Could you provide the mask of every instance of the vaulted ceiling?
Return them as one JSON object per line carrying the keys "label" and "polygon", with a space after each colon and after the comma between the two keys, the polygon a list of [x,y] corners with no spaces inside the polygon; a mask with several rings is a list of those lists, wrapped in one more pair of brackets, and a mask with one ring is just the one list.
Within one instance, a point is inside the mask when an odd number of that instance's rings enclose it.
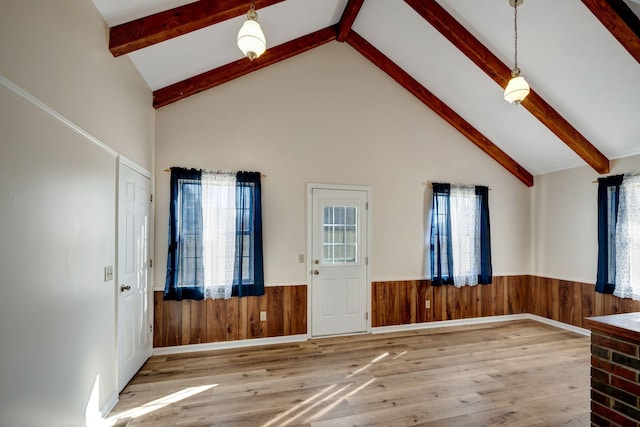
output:
{"label": "vaulted ceiling", "polygon": [[246,0],[92,0],[110,27],[109,49],[114,56],[128,55],[154,93],[154,107],[159,108],[327,43],[346,42],[383,71],[441,117],[528,186],[534,185],[532,176],[587,164],[600,174],[609,173],[610,160],[640,153],[640,0],[526,0],[518,9],[518,64],[533,90],[520,106],[509,105],[501,98],[513,65],[513,8],[504,0],[256,0],[256,8],[267,39],[267,52],[252,62],[242,57],[235,40],[251,2]]}

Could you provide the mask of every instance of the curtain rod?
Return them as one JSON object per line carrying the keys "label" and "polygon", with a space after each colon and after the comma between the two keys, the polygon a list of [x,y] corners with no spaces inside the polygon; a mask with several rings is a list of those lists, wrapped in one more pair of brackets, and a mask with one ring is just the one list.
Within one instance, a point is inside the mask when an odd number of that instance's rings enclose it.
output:
{"label": "curtain rod", "polygon": [[[164,172],[166,172],[170,173],[172,171],[169,169],[164,169]],[[262,174],[261,173],[261,177],[265,177],[268,175]]]}
{"label": "curtain rod", "polygon": [[[431,188],[433,187],[432,183],[424,183],[422,184]],[[491,187],[487,187],[490,192],[492,189]]]}

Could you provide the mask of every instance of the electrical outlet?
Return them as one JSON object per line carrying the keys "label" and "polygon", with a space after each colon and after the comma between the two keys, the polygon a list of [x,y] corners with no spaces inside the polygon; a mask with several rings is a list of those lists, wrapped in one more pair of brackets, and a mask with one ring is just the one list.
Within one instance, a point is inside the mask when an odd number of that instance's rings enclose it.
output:
{"label": "electrical outlet", "polygon": [[267,319],[267,312],[265,311],[260,311],[260,321],[266,321]]}
{"label": "electrical outlet", "polygon": [[303,263],[305,262],[304,259],[304,254],[299,254],[298,257],[298,261],[299,263]]}
{"label": "electrical outlet", "polygon": [[425,308],[428,309],[430,309],[431,305],[431,304],[430,300],[426,300]]}

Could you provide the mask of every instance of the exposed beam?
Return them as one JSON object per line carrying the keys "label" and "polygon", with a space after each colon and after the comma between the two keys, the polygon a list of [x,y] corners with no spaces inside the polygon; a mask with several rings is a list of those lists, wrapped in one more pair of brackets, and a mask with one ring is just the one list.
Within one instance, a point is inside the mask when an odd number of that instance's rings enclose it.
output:
{"label": "exposed beam", "polygon": [[[148,16],[110,28],[109,49],[114,56],[119,56],[217,23],[246,14],[249,9],[250,1],[246,0],[201,0]],[[285,0],[255,0],[257,10],[280,2]]]}
{"label": "exposed beam", "polygon": [[629,53],[640,63],[640,20],[623,0],[582,0],[583,3],[608,30]]}
{"label": "exposed beam", "polygon": [[349,0],[344,10],[339,23],[339,29],[337,39],[337,41],[342,42],[346,40],[348,35],[357,16],[365,0]]}
{"label": "exposed beam", "polygon": [[[404,0],[409,5],[491,78],[504,89],[507,85],[511,75],[509,67],[505,64],[468,31],[434,0]],[[529,95],[521,104],[589,165],[601,175],[609,172],[609,160],[594,146],[532,89]]]}
{"label": "exposed beam", "polygon": [[241,59],[171,85],[154,91],[153,107],[159,108],[175,102],[187,97],[227,82],[312,49],[336,39],[338,27],[335,25],[298,38],[280,45],[268,48],[265,53],[255,60],[251,61],[246,58]]}
{"label": "exposed beam", "polygon": [[534,180],[532,175],[513,159],[437,97],[377,49],[352,30],[346,40],[350,45],[393,79],[471,141],[478,147],[526,185],[530,187],[533,186]]}

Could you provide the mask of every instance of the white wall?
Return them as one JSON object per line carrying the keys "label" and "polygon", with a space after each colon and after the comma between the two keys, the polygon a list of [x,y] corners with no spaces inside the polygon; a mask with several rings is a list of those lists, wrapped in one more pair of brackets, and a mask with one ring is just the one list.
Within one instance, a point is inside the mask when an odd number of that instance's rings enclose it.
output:
{"label": "white wall", "polygon": [[152,148],[155,112],[151,106],[151,94],[128,58],[113,58],[107,48],[107,33],[103,22],[90,0],[1,0],[0,5],[0,73],[3,77],[0,87],[0,234],[3,240],[0,249],[0,426],[80,426],[86,424],[86,410],[106,409],[116,399],[116,283],[103,281],[103,267],[115,264],[116,208],[116,160],[115,151],[101,148],[8,88],[15,84],[47,105],[108,145],[146,168],[152,168]]}
{"label": "white wall", "polygon": [[61,114],[73,120],[76,124],[147,169],[152,169],[152,157],[155,111],[151,106],[152,94],[129,59],[125,57],[114,58],[108,51],[108,28],[90,0],[1,0],[0,5],[0,73]]}
{"label": "white wall", "polygon": [[[597,270],[597,183],[593,183],[599,176],[591,167],[583,167],[537,176],[533,194],[533,218],[532,227],[534,242],[533,258],[535,275],[587,283],[595,283]],[[640,155],[611,161],[611,171],[608,175],[621,174],[640,170]]]}
{"label": "white wall", "polygon": [[425,183],[433,181],[480,184],[491,186],[490,198],[494,274],[527,274],[530,270],[530,190],[349,46],[334,42],[166,107],[157,111],[156,144],[156,289],[163,289],[166,264],[166,255],[169,174],[162,171],[172,166],[234,170],[256,170],[268,175],[263,180],[263,203],[265,258],[265,280],[271,284],[306,284],[305,264],[298,264],[298,254],[305,253],[305,186],[307,182],[364,185],[373,187],[373,248],[372,261],[373,281],[424,277],[425,198],[429,192]]}

